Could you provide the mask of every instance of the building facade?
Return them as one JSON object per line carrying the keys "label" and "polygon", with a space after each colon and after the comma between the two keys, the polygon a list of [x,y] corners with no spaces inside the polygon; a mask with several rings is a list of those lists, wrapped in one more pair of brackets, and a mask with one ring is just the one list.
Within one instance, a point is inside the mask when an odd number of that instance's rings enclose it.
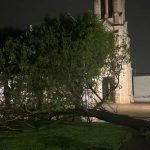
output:
{"label": "building facade", "polygon": [[[125,18],[125,0],[93,0],[94,4],[94,14],[98,17],[100,21],[102,21],[107,28],[115,33],[118,37],[118,42],[117,44],[121,43],[123,38],[129,39],[128,37],[128,33],[127,22]],[[116,88],[114,96],[115,102],[115,103],[120,104],[129,104],[134,102],[133,99],[132,73],[132,71],[131,64],[128,62],[124,63],[123,62],[122,70],[120,74],[119,81],[119,85],[117,89]],[[128,46],[130,43],[130,42],[128,39],[127,42]],[[101,87],[99,87],[103,90],[105,88]],[[103,86],[102,83],[101,86]],[[103,91],[100,92],[103,93]]]}

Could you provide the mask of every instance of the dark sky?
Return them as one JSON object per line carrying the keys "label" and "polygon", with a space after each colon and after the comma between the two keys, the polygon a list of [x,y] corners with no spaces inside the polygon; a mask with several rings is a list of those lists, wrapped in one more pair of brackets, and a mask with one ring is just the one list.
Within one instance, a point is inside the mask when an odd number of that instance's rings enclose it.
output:
{"label": "dark sky", "polygon": [[[18,28],[24,28],[28,25],[37,22],[41,21],[44,16],[49,15],[56,15],[60,13],[61,12],[69,12],[72,14],[79,14],[84,12],[90,9],[92,9],[92,0],[0,0],[0,27],[11,26]],[[150,73],[150,37],[149,39],[150,33],[150,0],[126,0],[126,18],[128,22],[129,32],[132,38],[132,46],[135,52],[135,67],[138,73]]]}

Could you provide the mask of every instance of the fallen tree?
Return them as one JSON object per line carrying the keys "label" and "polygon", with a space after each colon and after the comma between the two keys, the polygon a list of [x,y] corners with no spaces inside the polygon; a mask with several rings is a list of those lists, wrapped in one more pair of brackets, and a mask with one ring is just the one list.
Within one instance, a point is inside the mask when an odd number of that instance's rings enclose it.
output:
{"label": "fallen tree", "polygon": [[14,111],[13,112],[11,108],[11,112],[7,110],[7,118],[5,117],[6,115],[0,119],[0,129],[4,130],[17,131],[21,131],[24,129],[28,129],[26,128],[33,129],[39,127],[43,124],[49,124],[52,122],[50,121],[64,120],[65,116],[69,116],[70,120],[73,121],[73,118],[77,116],[80,117],[84,117],[88,118],[93,117],[97,118],[99,120],[103,120],[107,122],[113,123],[119,125],[125,126],[139,131],[143,131],[150,130],[150,122],[146,120],[136,118],[125,115],[118,114],[110,112],[104,109],[97,110],[91,109],[83,110],[85,109],[70,109],[62,111],[35,111],[33,112],[21,109],[20,111],[14,109]]}
{"label": "fallen tree", "polygon": [[[77,109],[79,110],[72,109],[74,110],[67,110],[63,112],[49,112],[50,118],[55,117],[53,116],[69,115],[88,117],[94,117],[100,120],[102,120],[119,125],[125,126],[131,128],[141,131],[148,130],[150,129],[150,122],[145,120],[139,119],[132,117],[126,116],[128,115],[123,115],[110,112],[104,109],[96,110],[90,109],[86,110],[80,109],[81,110]],[[42,112],[40,113],[45,114],[47,112]],[[38,113],[33,114],[35,115],[40,114]]]}
{"label": "fallen tree", "polygon": [[[114,45],[117,37],[111,32],[106,31],[102,23],[90,12],[76,18],[66,15],[62,15],[58,18],[46,18],[43,23],[26,30],[24,34],[17,38],[6,41],[4,46],[0,48],[0,86],[3,90],[3,98],[0,104],[0,128],[8,130],[19,130],[25,126],[31,128],[37,127],[43,120],[49,122],[54,117],[59,120],[59,116],[69,115],[74,116],[95,117],[101,120],[125,126],[139,130],[145,130],[149,129],[149,122],[147,121],[134,118],[109,112],[104,109],[102,105],[116,88],[119,86],[119,76],[122,69],[122,64],[129,62],[128,46],[124,38],[121,45]],[[110,89],[109,89],[102,98],[97,92],[98,82],[102,82],[102,78],[100,76],[106,68],[107,74],[104,75],[108,77],[112,76],[114,80]],[[91,98],[95,105],[89,105],[87,96]],[[121,48],[122,53],[119,53]]]}

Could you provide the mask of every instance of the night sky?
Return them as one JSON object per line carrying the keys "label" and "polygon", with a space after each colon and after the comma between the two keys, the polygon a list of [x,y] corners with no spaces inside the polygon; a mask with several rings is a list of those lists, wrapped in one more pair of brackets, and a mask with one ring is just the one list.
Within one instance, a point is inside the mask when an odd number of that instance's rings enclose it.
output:
{"label": "night sky", "polygon": [[[69,12],[74,15],[78,15],[90,9],[92,9],[92,0],[0,0],[0,28],[8,26],[11,26],[17,28],[24,28],[28,26],[29,24],[33,24],[37,22],[40,22],[44,17],[48,15],[51,16],[57,15],[61,12]],[[132,39],[132,47],[134,50],[135,59],[135,63],[134,67],[138,73],[150,73],[150,18],[150,0],[126,0],[126,20],[128,21],[129,33]]]}

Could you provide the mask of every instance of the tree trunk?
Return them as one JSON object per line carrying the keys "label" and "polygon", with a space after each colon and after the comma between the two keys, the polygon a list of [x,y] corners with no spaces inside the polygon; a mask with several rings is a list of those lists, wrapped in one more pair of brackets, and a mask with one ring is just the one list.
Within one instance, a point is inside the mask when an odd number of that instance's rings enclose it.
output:
{"label": "tree trunk", "polygon": [[42,111],[43,107],[43,90],[41,89],[42,90],[38,90],[37,95],[37,109],[40,111]]}
{"label": "tree trunk", "polygon": [[150,121],[139,119],[125,115],[116,114],[102,109],[101,110],[97,110],[89,109],[85,111],[86,110],[79,109],[81,110],[71,110],[63,112],[53,112],[49,114],[56,115],[56,114],[59,115],[71,114],[73,113],[77,115],[78,116],[91,117],[95,117],[101,120],[102,120],[112,123],[119,125],[120,125],[131,128],[138,130],[150,130]]}
{"label": "tree trunk", "polygon": [[145,120],[139,119],[132,117],[126,116],[128,115],[123,115],[117,114],[104,110],[88,110],[88,114],[93,117],[95,117],[102,120],[112,123],[128,127],[133,128],[137,130],[149,130],[150,128],[150,122]]}
{"label": "tree trunk", "polygon": [[8,81],[6,81],[4,85],[4,92],[3,92],[5,100],[5,106],[8,108],[10,108],[11,104],[11,95],[10,90],[11,90],[9,86],[8,85]]}

